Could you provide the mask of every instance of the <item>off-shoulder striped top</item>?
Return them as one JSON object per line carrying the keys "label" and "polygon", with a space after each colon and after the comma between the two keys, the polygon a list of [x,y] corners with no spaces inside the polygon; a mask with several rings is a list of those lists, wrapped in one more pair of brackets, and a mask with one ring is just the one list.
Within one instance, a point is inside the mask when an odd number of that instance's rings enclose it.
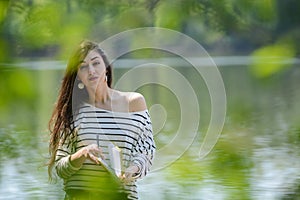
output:
{"label": "off-shoulder striped top", "polygon": [[94,163],[87,159],[80,169],[72,166],[69,160],[71,154],[90,144],[96,144],[101,148],[105,158],[105,162],[111,163],[108,146],[112,144],[117,146],[121,149],[122,165],[123,170],[133,163],[139,167],[140,171],[135,177],[135,181],[122,185],[122,189],[128,194],[128,199],[138,199],[136,179],[144,177],[147,173],[152,163],[155,151],[155,143],[153,139],[151,122],[149,114],[147,110],[135,112],[115,112],[98,108],[86,103],[80,107],[80,108],[74,120],[74,125],[77,131],[76,137],[70,138],[60,145],[56,154],[56,170],[58,175],[64,179],[64,190],[70,189],[91,190],[105,193],[114,192],[115,189],[111,181],[110,176],[103,166]]}

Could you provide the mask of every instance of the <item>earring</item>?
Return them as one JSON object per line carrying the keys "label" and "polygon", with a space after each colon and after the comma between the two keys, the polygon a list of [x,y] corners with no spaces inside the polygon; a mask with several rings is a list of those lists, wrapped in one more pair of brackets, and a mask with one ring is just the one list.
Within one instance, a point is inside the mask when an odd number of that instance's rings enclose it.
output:
{"label": "earring", "polygon": [[106,75],[105,80],[106,83],[108,79]]}
{"label": "earring", "polygon": [[78,82],[78,87],[79,89],[83,89],[84,87],[84,85],[81,81],[79,84]]}

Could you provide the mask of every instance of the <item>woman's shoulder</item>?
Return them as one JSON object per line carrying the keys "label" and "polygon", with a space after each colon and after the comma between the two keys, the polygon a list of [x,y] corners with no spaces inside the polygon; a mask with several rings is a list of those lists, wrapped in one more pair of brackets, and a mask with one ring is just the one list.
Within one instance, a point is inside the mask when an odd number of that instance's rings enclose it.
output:
{"label": "woman's shoulder", "polygon": [[129,107],[129,112],[134,112],[143,111],[147,109],[147,107],[145,99],[143,95],[137,92],[122,92],[125,97],[126,97]]}

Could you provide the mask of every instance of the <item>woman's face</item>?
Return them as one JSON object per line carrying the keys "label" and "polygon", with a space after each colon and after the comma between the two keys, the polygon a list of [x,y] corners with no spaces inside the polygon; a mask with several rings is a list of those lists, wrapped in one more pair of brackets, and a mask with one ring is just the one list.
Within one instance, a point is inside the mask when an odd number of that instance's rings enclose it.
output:
{"label": "woman's face", "polygon": [[81,81],[88,89],[96,89],[99,83],[100,84],[106,84],[105,78],[106,74],[106,69],[105,64],[102,58],[99,53],[95,50],[93,50],[88,53],[86,57],[80,64],[78,68],[77,77],[77,79]]}

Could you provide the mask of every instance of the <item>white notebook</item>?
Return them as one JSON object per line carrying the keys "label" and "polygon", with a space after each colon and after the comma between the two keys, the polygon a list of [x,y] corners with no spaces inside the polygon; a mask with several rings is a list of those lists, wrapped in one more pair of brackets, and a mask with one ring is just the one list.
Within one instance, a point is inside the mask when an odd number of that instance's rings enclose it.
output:
{"label": "white notebook", "polygon": [[119,177],[120,177],[122,172],[121,161],[121,149],[117,146],[116,146],[111,143],[108,148],[109,148],[109,154],[110,158],[111,166],[114,170],[114,171],[118,178]]}
{"label": "white notebook", "polygon": [[120,177],[122,173],[121,156],[121,149],[113,144],[111,142],[108,147],[110,160],[110,164],[109,164],[106,162],[100,157],[98,159],[104,168],[108,171],[113,175],[117,177]]}

